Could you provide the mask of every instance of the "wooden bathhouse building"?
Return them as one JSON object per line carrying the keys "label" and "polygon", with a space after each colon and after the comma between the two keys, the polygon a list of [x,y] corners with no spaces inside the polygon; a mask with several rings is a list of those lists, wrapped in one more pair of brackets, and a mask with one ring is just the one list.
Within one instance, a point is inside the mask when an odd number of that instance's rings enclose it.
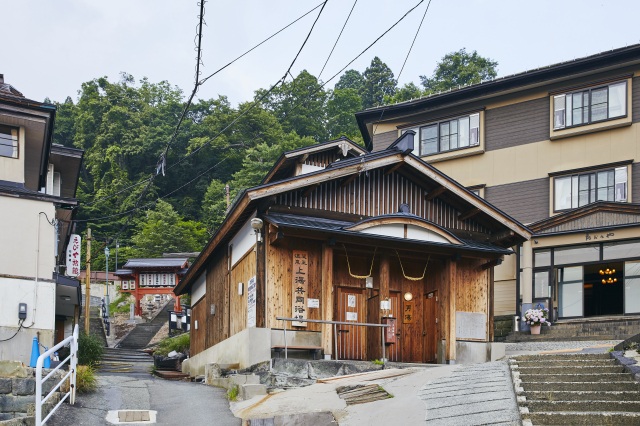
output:
{"label": "wooden bathhouse building", "polygon": [[316,320],[374,324],[389,323],[384,339],[385,357],[391,361],[456,363],[457,355],[473,353],[485,356],[492,341],[492,276],[494,267],[514,252],[509,248],[531,237],[528,229],[413,154],[415,132],[409,131],[382,150],[372,153],[344,138],[284,153],[259,186],[244,191],[230,209],[225,220],[175,288],[175,295],[191,294],[191,357],[183,367],[192,374],[202,374],[205,363],[239,364],[241,368],[268,359],[284,345],[284,328],[289,349],[318,349],[325,359],[369,360],[382,358],[383,338],[380,327],[306,322]]}

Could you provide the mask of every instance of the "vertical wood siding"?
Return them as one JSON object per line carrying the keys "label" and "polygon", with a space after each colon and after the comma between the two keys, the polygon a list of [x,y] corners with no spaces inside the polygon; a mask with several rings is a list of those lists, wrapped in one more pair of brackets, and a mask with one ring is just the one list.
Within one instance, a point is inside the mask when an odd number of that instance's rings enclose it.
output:
{"label": "vertical wood siding", "polygon": [[[230,336],[231,336],[245,329],[247,322],[247,284],[249,279],[256,275],[256,261],[255,252],[250,251],[235,265],[231,271],[230,290]],[[243,282],[243,295],[238,295],[238,283]]]}
{"label": "vertical wood siding", "polygon": [[[206,344],[208,330],[206,324],[206,312],[205,308],[207,304],[206,297],[199,300],[196,304],[192,306],[191,321],[192,326],[190,333],[190,353],[192,356],[201,352],[208,348]],[[198,323],[198,329],[196,330],[194,326],[196,320]]]}
{"label": "vertical wood siding", "polygon": [[632,122],[640,122],[640,77],[634,77],[632,80]]}
{"label": "vertical wood siding", "polygon": [[[213,255],[207,269],[206,284],[206,301],[202,308],[206,317],[206,326],[207,334],[206,347],[212,346],[220,342],[229,337],[229,293],[228,258],[225,250],[218,250]],[[215,314],[211,316],[211,305],[215,306]]]}
{"label": "vertical wood siding", "polygon": [[[323,305],[321,290],[322,285],[321,278],[322,271],[321,267],[322,251],[321,243],[310,241],[294,240],[280,246],[275,246],[267,243],[267,270],[266,274],[267,296],[267,315],[266,328],[282,328],[282,321],[277,321],[275,317],[293,317],[292,306],[292,269],[293,261],[292,250],[302,250],[307,252],[309,265],[308,278],[307,298],[320,299],[320,307],[307,309],[307,319],[322,319],[322,313]],[[320,331],[320,324],[308,323],[307,327],[292,327],[290,321],[285,325],[290,329],[309,331]]]}
{"label": "vertical wood siding", "polygon": [[385,149],[398,138],[398,131],[396,130],[387,132],[381,133],[374,135],[372,139],[373,145],[372,152],[384,150]]}
{"label": "vertical wood siding", "polygon": [[385,175],[383,170],[378,169],[363,172],[354,180],[347,185],[342,186],[340,181],[332,181],[323,183],[304,198],[299,190],[278,195],[276,203],[293,207],[299,207],[347,213],[364,216],[376,216],[397,213],[401,203],[408,203],[412,213],[447,228],[462,230],[488,233],[488,230],[471,219],[463,221],[458,219],[459,212],[439,199],[425,201],[424,197],[426,192],[422,187],[397,173]]}

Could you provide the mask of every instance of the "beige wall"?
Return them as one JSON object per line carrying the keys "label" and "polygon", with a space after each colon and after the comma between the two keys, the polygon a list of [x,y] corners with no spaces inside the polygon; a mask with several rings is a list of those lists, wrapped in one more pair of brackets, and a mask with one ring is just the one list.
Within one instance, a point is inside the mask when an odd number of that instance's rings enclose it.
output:
{"label": "beige wall", "polygon": [[18,158],[9,158],[0,156],[0,180],[12,182],[23,183],[25,182],[25,128],[20,126],[18,140],[19,144],[18,153]]}
{"label": "beige wall", "polygon": [[54,228],[46,221],[55,219],[55,210],[52,202],[45,202],[23,198],[0,197],[0,201],[3,207],[0,211],[0,233],[2,240],[0,247],[0,275],[35,278],[37,268],[39,279],[51,279],[55,267],[54,240]]}

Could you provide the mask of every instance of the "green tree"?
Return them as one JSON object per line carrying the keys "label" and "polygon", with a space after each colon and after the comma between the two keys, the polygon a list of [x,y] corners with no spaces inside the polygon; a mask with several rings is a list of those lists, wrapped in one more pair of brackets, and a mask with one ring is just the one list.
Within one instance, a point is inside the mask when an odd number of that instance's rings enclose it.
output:
{"label": "green tree", "polygon": [[428,93],[440,92],[456,88],[467,85],[479,83],[484,80],[496,77],[498,62],[481,56],[474,50],[471,54],[467,53],[465,47],[460,50],[446,54],[437,65],[432,77],[420,76],[421,82]]}
{"label": "green tree", "polygon": [[340,78],[336,84],[333,90],[348,89],[355,89],[359,93],[361,92],[364,86],[365,82],[363,75],[357,70],[350,69],[346,71]]}
{"label": "green tree", "polygon": [[368,108],[383,105],[385,96],[394,96],[396,89],[396,83],[393,73],[389,67],[376,56],[372,61],[369,67],[363,72],[364,83],[361,94],[362,98],[363,108]]}
{"label": "green tree", "polygon": [[202,205],[202,216],[204,224],[205,224],[210,235],[212,235],[225,218],[227,209],[226,192],[226,185],[218,179],[213,179],[207,188]]}
{"label": "green tree", "polygon": [[362,109],[362,101],[358,91],[354,88],[346,88],[342,89],[334,89],[331,93],[327,105],[327,110],[328,120],[327,127],[330,138],[334,139],[344,135],[352,140],[360,142],[362,139],[354,114]]}
{"label": "green tree", "polygon": [[184,252],[199,251],[206,241],[207,235],[205,227],[197,222],[183,219],[170,204],[162,200],[158,200],[154,209],[147,211],[146,218],[139,221],[135,234],[132,239],[134,255],[140,257],[159,257],[165,252]]}
{"label": "green tree", "polygon": [[56,108],[56,117],[53,138],[53,142],[62,145],[72,147],[75,136],[75,125],[77,109],[72,100],[71,97],[67,97],[64,103],[55,102]]}
{"label": "green tree", "polygon": [[[298,135],[311,137],[318,141],[323,141],[327,138],[326,125],[326,104],[327,94],[315,76],[303,70],[290,82],[286,82],[274,89],[263,102],[265,109],[271,111],[281,124],[285,132],[295,131]],[[266,92],[265,88],[256,92],[255,99],[260,98]]]}
{"label": "green tree", "polygon": [[385,104],[389,104],[408,101],[414,99],[420,98],[423,94],[422,90],[416,85],[412,81],[399,88],[393,96],[385,96]]}

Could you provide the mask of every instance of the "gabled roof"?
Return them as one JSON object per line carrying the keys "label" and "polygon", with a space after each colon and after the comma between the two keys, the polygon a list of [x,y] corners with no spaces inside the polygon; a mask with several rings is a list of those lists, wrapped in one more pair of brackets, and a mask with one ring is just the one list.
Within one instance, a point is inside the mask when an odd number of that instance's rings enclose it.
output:
{"label": "gabled roof", "polygon": [[[329,181],[361,175],[362,171],[384,168],[394,172],[402,172],[406,177],[424,188],[428,188],[431,194],[456,208],[465,216],[473,217],[495,232],[494,245],[506,247],[522,242],[532,236],[529,229],[484,200],[469,191],[461,185],[438,170],[405,150],[401,151],[395,148],[366,154],[355,158],[338,161],[321,170],[261,185],[247,190],[240,194],[223,223],[200,253],[183,279],[175,288],[176,294],[181,294],[190,285],[206,266],[206,261],[217,247],[230,239],[261,205],[264,208],[272,197],[285,193],[313,187]],[[407,132],[401,138],[410,138],[411,144],[414,136],[413,132]],[[405,141],[398,141],[393,146],[404,146]]]}
{"label": "gabled roof", "polygon": [[[480,100],[499,94],[515,92],[527,88],[539,87],[554,81],[581,74],[586,74],[596,72],[614,67],[621,67],[640,63],[640,43],[630,46],[620,48],[527,71],[463,87],[413,100],[372,108],[356,113],[357,122],[367,147],[371,147],[372,123],[455,105],[467,103],[473,100]],[[384,119],[380,120],[381,115]]]}
{"label": "gabled roof", "polygon": [[281,180],[285,178],[295,176],[295,166],[302,163],[310,156],[315,154],[339,151],[343,157],[356,157],[369,152],[346,137],[342,136],[341,138],[286,152],[281,155],[272,168],[263,179],[261,184],[266,184],[273,181]]}
{"label": "gabled roof", "polygon": [[636,204],[616,202],[608,202],[600,201],[556,215],[529,225],[528,227],[533,231],[534,235],[543,235],[581,232],[598,229],[608,229],[635,226],[640,225],[640,204]]}
{"label": "gabled roof", "polygon": [[130,259],[123,265],[122,269],[131,269],[129,270],[138,269],[163,268],[184,268],[188,266],[187,261],[188,263],[188,258],[139,258],[137,259]]}

